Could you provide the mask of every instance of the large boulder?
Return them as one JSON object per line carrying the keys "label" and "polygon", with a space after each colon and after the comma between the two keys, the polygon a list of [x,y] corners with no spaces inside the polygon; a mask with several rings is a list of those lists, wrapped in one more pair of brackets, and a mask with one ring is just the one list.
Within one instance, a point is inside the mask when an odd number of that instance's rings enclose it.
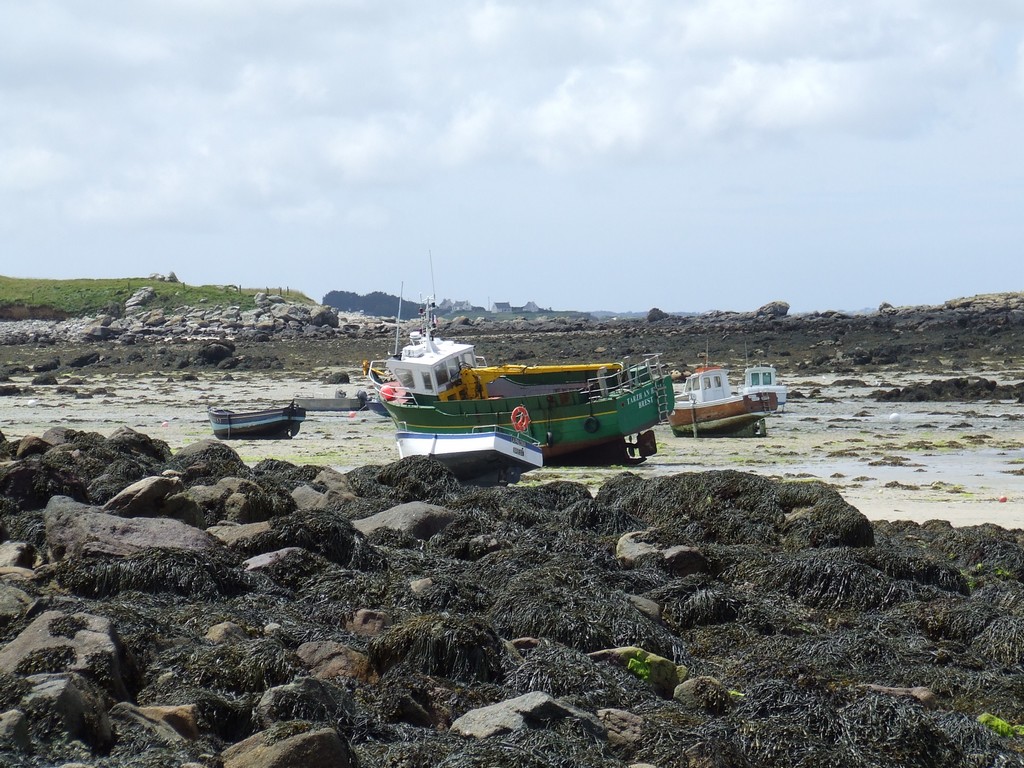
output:
{"label": "large boulder", "polygon": [[124,518],[99,511],[89,505],[78,503],[65,497],[54,497],[45,510],[46,542],[52,561],[70,557],[112,556],[124,557],[152,547],[179,550],[211,550],[222,546],[218,540],[204,531],[177,520],[162,518]]}
{"label": "large boulder", "polygon": [[548,727],[551,722],[567,719],[573,719],[586,731],[599,738],[605,738],[606,730],[599,719],[592,714],[555,699],[546,693],[531,692],[510,700],[469,711],[454,722],[451,727],[452,732],[463,736],[481,739],[502,735],[517,730]]}
{"label": "large boulder", "polygon": [[292,512],[296,507],[295,501],[285,492],[268,491],[264,486],[247,479],[233,476],[221,478],[211,485],[194,485],[188,491],[188,495],[204,512],[206,518],[212,521],[227,521],[244,524],[264,521]]}
{"label": "large boulder", "polygon": [[113,740],[113,732],[107,712],[107,703],[102,693],[88,680],[74,673],[61,674],[36,674],[26,678],[32,687],[21,700],[18,708],[25,713],[33,732],[42,739],[51,740],[61,737],[68,739],[78,739],[101,751],[106,750]]}
{"label": "large boulder", "polygon": [[355,761],[346,743],[341,740],[334,728],[325,728],[303,732],[282,738],[273,728],[258,733],[224,750],[221,755],[224,768],[293,768],[298,765],[304,768],[351,768]]}
{"label": "large boulder", "polygon": [[89,499],[86,484],[77,476],[63,469],[49,466],[40,461],[41,455],[34,455],[22,460],[0,464],[0,497],[5,497],[15,504],[22,510],[34,510],[44,508],[53,496],[64,496],[83,502]]}
{"label": "large boulder", "polygon": [[364,535],[369,535],[376,530],[384,528],[406,533],[420,540],[426,540],[443,530],[455,519],[455,513],[445,507],[423,502],[410,502],[401,504],[369,517],[353,521],[353,526]]}
{"label": "large boulder", "polygon": [[134,661],[123,646],[110,620],[105,617],[84,613],[68,613],[60,611],[47,611],[39,616],[14,639],[0,650],[0,671],[21,675],[78,673],[92,680],[118,701],[130,698],[129,690],[135,688],[137,673]]}
{"label": "large boulder", "polygon": [[776,300],[768,303],[764,305],[757,310],[756,315],[760,317],[777,318],[782,318],[787,316],[790,309],[789,303],[784,301]]}
{"label": "large boulder", "polygon": [[199,505],[183,493],[183,485],[179,477],[159,475],[144,478],[125,488],[102,506],[104,511],[126,518],[143,517],[164,517],[179,520],[195,527],[205,527],[205,517]]}

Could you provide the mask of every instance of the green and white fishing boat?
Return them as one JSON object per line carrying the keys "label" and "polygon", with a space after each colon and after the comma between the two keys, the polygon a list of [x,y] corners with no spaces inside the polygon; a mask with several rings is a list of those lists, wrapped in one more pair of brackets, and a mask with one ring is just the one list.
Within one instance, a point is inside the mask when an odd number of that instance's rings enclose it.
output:
{"label": "green and white fishing boat", "polygon": [[377,389],[379,398],[401,432],[440,434],[468,433],[484,427],[510,428],[540,445],[545,465],[597,465],[638,463],[658,450],[652,427],[665,421],[675,405],[672,383],[657,354],[646,355],[638,361],[543,365],[489,365],[476,353],[474,345],[433,337],[432,302],[428,300],[422,314],[423,326],[410,334],[410,342],[397,355],[370,363],[369,374]]}

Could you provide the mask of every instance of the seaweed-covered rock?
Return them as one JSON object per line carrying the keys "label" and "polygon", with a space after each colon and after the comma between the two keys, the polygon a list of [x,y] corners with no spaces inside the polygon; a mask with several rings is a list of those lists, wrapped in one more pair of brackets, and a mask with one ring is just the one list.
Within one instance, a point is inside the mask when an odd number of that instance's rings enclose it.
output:
{"label": "seaweed-covered rock", "polygon": [[[561,644],[542,640],[524,653],[521,662],[509,673],[506,683],[511,690],[521,693],[540,691],[570,702],[575,706],[590,709],[610,706],[633,707],[649,700],[655,694],[645,679],[628,669],[629,663],[610,665],[589,654]],[[674,675],[677,668],[673,665]]]}
{"label": "seaweed-covered rock", "polygon": [[123,646],[109,619],[84,613],[67,613],[59,611],[47,611],[39,616],[14,639],[0,650],[0,671],[24,675],[75,672],[90,678],[118,700],[129,699],[130,690],[137,688],[135,661]]}
{"label": "seaweed-covered rock", "polygon": [[190,498],[183,493],[183,485],[177,476],[151,476],[138,481],[126,487],[103,505],[104,511],[123,517],[165,517],[175,519],[197,527],[204,527],[205,518],[199,506]]}
{"label": "seaweed-covered rock", "polygon": [[185,446],[171,456],[162,468],[181,472],[184,484],[188,487],[199,484],[210,485],[225,477],[236,477],[249,478],[250,470],[233,448],[213,439],[201,441]]}
{"label": "seaweed-covered rock", "polygon": [[243,478],[233,477],[220,478],[214,485],[194,485],[186,492],[204,511],[206,521],[225,521],[244,524],[264,521],[293,512],[297,506],[293,498],[283,490],[271,485],[263,485]]}
{"label": "seaweed-covered rock", "polygon": [[644,480],[631,473],[624,473],[606,482],[595,497],[598,504],[616,509],[642,520],[647,526],[677,531],[697,545],[707,542],[730,543],[752,543],[771,546],[777,544],[785,513],[778,494],[778,484],[766,478],[730,470],[696,473],[687,473]]}
{"label": "seaweed-covered rock", "polygon": [[353,470],[346,475],[351,490],[360,497],[372,499],[383,499],[396,504],[418,501],[444,505],[462,492],[462,487],[453,473],[441,463],[423,456],[413,456],[385,466],[369,465]]}
{"label": "seaweed-covered rock", "polygon": [[65,470],[48,466],[41,462],[41,456],[32,456],[24,460],[0,465],[0,495],[11,501],[21,510],[35,510],[44,508],[52,497],[63,496],[85,503],[89,498],[85,482],[80,478]]}
{"label": "seaweed-covered rock", "polygon": [[501,680],[504,674],[505,647],[491,626],[478,619],[426,614],[415,617],[394,626],[382,634],[372,639],[369,645],[370,660],[379,671],[386,671],[400,663],[428,675],[438,675],[467,683]]}
{"label": "seaweed-covered rock", "polygon": [[784,483],[779,488],[779,500],[786,512],[786,519],[782,531],[785,545],[794,550],[815,547],[837,547],[841,546],[868,547],[874,545],[874,531],[871,522],[855,508],[844,500],[836,490],[820,483]]}
{"label": "seaweed-covered rock", "polygon": [[300,510],[289,516],[275,518],[270,521],[269,529],[238,541],[233,545],[235,549],[249,555],[259,554],[289,547],[298,547],[317,554],[339,565],[362,569],[372,569],[380,566],[382,562],[381,555],[369,545],[363,535],[356,530],[348,518],[328,510]]}
{"label": "seaweed-covered rock", "polygon": [[206,551],[155,547],[141,549],[121,557],[92,557],[64,559],[53,567],[53,573],[58,583],[74,594],[91,598],[102,598],[126,592],[138,592],[154,594],[174,594],[200,599],[213,599],[240,594],[264,585],[256,578],[243,570],[236,557],[222,550],[215,549]]}
{"label": "seaweed-covered rock", "polygon": [[108,715],[106,698],[94,683],[75,673],[50,674],[42,673],[27,677],[31,687],[19,704],[19,708],[25,712],[34,736],[45,743],[57,746],[61,741],[74,739],[81,740],[101,752],[108,749],[113,739],[113,733]]}
{"label": "seaweed-covered rock", "polygon": [[602,584],[595,578],[575,569],[566,569],[563,565],[531,569],[512,577],[495,599],[488,615],[498,630],[509,637],[529,636],[552,640],[582,651],[589,652],[613,647],[635,645],[662,656],[676,660],[683,654],[682,643],[662,627],[640,611],[624,593]]}
{"label": "seaweed-covered rock", "polygon": [[352,694],[340,686],[316,678],[303,677],[281,686],[276,686],[265,691],[256,708],[257,717],[262,727],[266,728],[277,722],[300,720],[330,724],[336,727],[351,727],[356,719],[356,704]]}

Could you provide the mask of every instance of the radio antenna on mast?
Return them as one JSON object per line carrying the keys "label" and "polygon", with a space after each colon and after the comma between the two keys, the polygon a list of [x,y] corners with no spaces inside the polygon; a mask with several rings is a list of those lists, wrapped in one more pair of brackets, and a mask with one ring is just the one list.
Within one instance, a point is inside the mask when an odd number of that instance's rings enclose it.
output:
{"label": "radio antenna on mast", "polygon": [[434,275],[432,259],[432,252],[428,248],[428,257],[430,266],[431,280],[431,284],[432,298],[436,301],[436,289],[434,281]]}

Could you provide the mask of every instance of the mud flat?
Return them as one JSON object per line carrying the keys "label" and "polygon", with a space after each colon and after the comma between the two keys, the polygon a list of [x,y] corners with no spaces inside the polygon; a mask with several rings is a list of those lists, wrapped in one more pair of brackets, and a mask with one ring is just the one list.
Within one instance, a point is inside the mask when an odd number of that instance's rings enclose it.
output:
{"label": "mud flat", "polygon": [[[789,382],[792,394],[786,412],[769,417],[766,438],[692,440],[674,437],[666,425],[656,428],[660,452],[643,464],[632,468],[545,468],[524,476],[526,486],[561,479],[582,482],[594,490],[610,477],[627,470],[643,477],[718,469],[736,469],[776,479],[818,479],[834,485],[846,499],[869,518],[879,520],[947,520],[958,526],[993,523],[1009,528],[1024,528],[1024,405],[1007,401],[964,403],[884,403],[871,397],[876,391],[928,379],[920,375],[902,374],[882,379],[850,380],[824,375]],[[60,426],[107,435],[124,425],[167,442],[172,450],[213,436],[205,412],[209,405],[245,410],[290,402],[293,397],[331,394],[334,388],[286,372],[247,372],[230,375],[219,371],[184,375],[101,373],[85,376],[72,386],[33,386],[28,375],[10,377],[21,393],[0,398],[0,430],[9,440]],[[368,412],[310,412],[299,434],[291,440],[230,442],[248,464],[270,457],[294,463],[331,466],[343,470],[369,464],[386,464],[397,460],[391,421]],[[975,374],[1008,382],[1024,379],[1019,372],[979,372]],[[353,371],[349,394],[370,386]]]}

